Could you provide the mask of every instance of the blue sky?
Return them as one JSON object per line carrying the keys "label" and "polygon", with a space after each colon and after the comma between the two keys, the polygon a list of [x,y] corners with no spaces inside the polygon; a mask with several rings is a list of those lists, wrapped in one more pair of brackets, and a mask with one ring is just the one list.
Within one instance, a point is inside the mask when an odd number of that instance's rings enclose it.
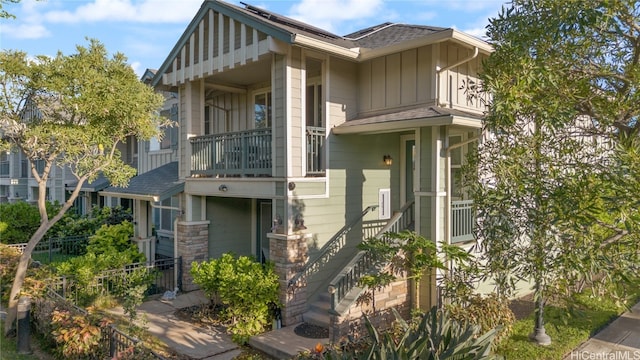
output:
{"label": "blue sky", "polygon": [[[109,52],[120,52],[128,56],[129,62],[139,75],[147,68],[158,68],[201,5],[203,0],[23,0],[18,4],[5,5],[4,9],[15,15],[17,19],[2,19],[0,25],[0,48],[26,51],[30,55],[55,55],[59,50],[66,54],[74,53],[76,44],[87,45],[86,37],[97,39],[103,43]],[[489,18],[496,17],[507,1],[499,0],[267,0],[242,0],[245,3],[297,19],[341,35],[387,21],[400,23],[451,27],[482,38]],[[240,0],[227,0],[227,2],[240,5]]]}

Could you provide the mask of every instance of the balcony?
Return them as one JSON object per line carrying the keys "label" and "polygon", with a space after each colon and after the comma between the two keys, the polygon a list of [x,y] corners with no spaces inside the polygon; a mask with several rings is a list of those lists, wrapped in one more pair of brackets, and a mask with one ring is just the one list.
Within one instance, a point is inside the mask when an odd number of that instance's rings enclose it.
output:
{"label": "balcony", "polygon": [[451,206],[451,242],[452,244],[465,242],[474,240],[473,231],[473,227],[475,222],[475,218],[473,210],[473,200],[464,200],[462,201],[452,201]]}
{"label": "balcony", "polygon": [[[244,176],[255,177],[272,177],[272,138],[271,129],[256,129],[251,130],[219,134],[197,136],[190,139],[192,149],[191,164],[191,175],[207,177],[240,177]],[[323,160],[325,130],[322,128],[308,127],[306,132],[307,174],[315,176],[323,174],[325,166]]]}

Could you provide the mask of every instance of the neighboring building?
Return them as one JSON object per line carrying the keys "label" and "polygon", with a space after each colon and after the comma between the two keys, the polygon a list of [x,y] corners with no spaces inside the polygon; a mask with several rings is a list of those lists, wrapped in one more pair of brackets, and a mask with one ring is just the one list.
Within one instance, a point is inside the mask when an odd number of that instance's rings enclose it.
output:
{"label": "neighboring building", "polygon": [[[173,256],[183,257],[183,289],[194,289],[189,276],[190,263],[215,258],[227,252],[273,261],[281,278],[284,325],[315,318],[308,304],[326,300],[326,288],[332,284],[332,317],[324,320],[335,339],[362,310],[353,302],[358,290],[347,284],[364,269],[355,245],[384,229],[413,229],[432,241],[453,243],[472,240],[470,203],[455,180],[466,151],[478,134],[485,104],[465,91],[469,84],[477,84],[482,61],[492,50],[487,43],[453,29],[386,23],[342,36],[248,5],[241,7],[218,1],[205,1],[151,81],[153,87],[176,95],[178,129],[175,179],[158,188],[147,187],[135,193],[124,194],[125,190],[107,189],[103,195],[133,198],[137,221],[136,237],[152,238],[156,222],[150,209],[157,208],[175,212],[161,217],[162,225],[173,220],[177,223]],[[426,276],[419,293],[409,297],[406,281],[377,300],[376,308],[411,305],[427,309],[437,302],[435,279]]]}

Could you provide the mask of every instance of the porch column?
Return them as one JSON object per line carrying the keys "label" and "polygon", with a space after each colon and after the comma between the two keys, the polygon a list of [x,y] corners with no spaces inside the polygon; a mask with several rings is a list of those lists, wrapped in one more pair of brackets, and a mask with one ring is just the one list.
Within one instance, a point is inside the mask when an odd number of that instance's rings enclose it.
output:
{"label": "porch column", "polygon": [[282,325],[292,325],[302,321],[302,314],[307,310],[307,296],[306,287],[302,286],[289,290],[287,286],[290,279],[294,277],[303,267],[308,257],[307,238],[311,236],[310,234],[293,234],[289,235],[269,233],[267,236],[270,242],[270,260],[275,264],[275,271],[279,278],[280,288],[279,300],[283,306],[282,313]]}
{"label": "porch column", "polygon": [[193,284],[193,278],[190,273],[193,262],[201,262],[209,259],[208,251],[209,221],[178,221],[177,234],[177,251],[176,257],[182,257],[182,267],[181,272],[182,288],[181,290],[186,292],[198,289],[197,285]]}

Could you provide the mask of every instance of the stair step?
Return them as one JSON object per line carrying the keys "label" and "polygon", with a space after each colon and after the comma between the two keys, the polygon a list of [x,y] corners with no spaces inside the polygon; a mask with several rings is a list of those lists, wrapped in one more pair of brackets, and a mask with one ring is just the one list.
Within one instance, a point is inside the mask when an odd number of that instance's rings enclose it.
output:
{"label": "stair step", "polygon": [[330,317],[328,312],[308,311],[303,314],[303,321],[309,324],[314,325],[325,328],[329,328],[330,324]]}

